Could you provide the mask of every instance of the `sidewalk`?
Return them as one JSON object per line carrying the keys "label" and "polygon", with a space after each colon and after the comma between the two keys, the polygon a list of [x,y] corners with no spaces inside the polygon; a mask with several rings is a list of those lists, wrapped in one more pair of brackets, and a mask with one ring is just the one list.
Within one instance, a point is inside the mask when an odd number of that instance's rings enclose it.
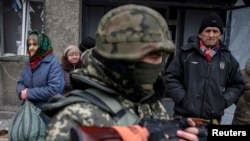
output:
{"label": "sidewalk", "polygon": [[8,119],[0,119],[0,141],[8,141],[8,125],[10,120]]}
{"label": "sidewalk", "polygon": [[9,141],[8,138],[8,134],[4,134],[6,135],[0,136],[0,141]]}

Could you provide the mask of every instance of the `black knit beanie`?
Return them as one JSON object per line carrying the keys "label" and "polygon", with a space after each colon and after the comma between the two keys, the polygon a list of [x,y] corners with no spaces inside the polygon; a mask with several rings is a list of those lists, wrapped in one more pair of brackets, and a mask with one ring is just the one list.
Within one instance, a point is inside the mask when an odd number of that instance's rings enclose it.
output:
{"label": "black knit beanie", "polygon": [[199,32],[199,34],[207,27],[218,27],[222,35],[223,33],[223,22],[222,20],[217,14],[213,13],[209,15],[204,19],[203,20],[201,23],[199,30],[198,34]]}
{"label": "black knit beanie", "polygon": [[80,48],[81,52],[83,52],[88,49],[93,48],[95,45],[95,39],[91,37],[85,37],[84,39],[83,37],[81,44],[79,46],[79,50]]}

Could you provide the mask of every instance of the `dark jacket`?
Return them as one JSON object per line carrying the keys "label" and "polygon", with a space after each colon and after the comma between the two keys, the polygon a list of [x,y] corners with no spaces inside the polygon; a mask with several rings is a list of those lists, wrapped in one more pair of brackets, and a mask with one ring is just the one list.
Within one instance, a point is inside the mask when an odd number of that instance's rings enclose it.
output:
{"label": "dark jacket", "polygon": [[[243,93],[240,97],[238,101],[237,102],[236,109],[234,115],[233,121],[232,124],[237,125],[249,125],[250,123],[250,91],[250,72],[248,72],[247,74],[246,69],[244,69],[241,71],[245,82],[245,85]],[[247,65],[249,65],[248,68],[250,68],[250,64]]]}
{"label": "dark jacket", "polygon": [[244,86],[244,82],[241,74],[239,70],[239,65],[237,61],[231,54],[226,45],[222,44],[219,51],[215,54],[209,63],[201,51],[199,45],[199,40],[197,37],[196,40],[181,48],[177,51],[175,56],[171,63],[166,71],[165,77],[166,85],[166,93],[174,100],[175,104],[174,109],[175,113],[183,116],[190,117],[198,117],[208,119],[213,118],[220,119],[224,113],[224,109],[228,107],[236,101],[240,95]]}
{"label": "dark jacket", "polygon": [[64,71],[64,77],[65,83],[63,93],[64,94],[70,91],[71,89],[72,91],[72,88],[70,80],[70,72],[71,72],[76,69],[78,69],[82,67],[82,63],[81,59],[77,64],[72,64],[68,61],[67,57],[63,56],[62,55],[61,61],[61,65]]}

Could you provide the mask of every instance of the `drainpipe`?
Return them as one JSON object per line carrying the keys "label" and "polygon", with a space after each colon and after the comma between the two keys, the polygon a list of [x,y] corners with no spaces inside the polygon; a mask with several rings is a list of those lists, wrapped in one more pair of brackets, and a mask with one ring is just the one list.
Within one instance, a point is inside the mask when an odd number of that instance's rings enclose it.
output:
{"label": "drainpipe", "polygon": [[27,11],[28,7],[28,1],[23,1],[23,10],[22,14],[23,12],[22,19],[22,32],[21,47],[20,52],[18,52],[18,55],[26,55],[26,49],[27,51],[26,44],[27,32],[26,28],[28,27],[27,21],[26,19],[28,18],[26,18],[28,10]]}

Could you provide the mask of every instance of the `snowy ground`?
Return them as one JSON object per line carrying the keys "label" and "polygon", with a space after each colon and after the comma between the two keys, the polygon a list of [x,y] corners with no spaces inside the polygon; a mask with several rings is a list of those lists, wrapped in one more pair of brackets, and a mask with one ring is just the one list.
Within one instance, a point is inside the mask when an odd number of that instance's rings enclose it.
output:
{"label": "snowy ground", "polygon": [[227,125],[231,124],[234,114],[234,112],[236,107],[237,106],[233,105],[231,106],[226,109],[225,110],[224,116],[222,118],[221,124],[223,125]]}

